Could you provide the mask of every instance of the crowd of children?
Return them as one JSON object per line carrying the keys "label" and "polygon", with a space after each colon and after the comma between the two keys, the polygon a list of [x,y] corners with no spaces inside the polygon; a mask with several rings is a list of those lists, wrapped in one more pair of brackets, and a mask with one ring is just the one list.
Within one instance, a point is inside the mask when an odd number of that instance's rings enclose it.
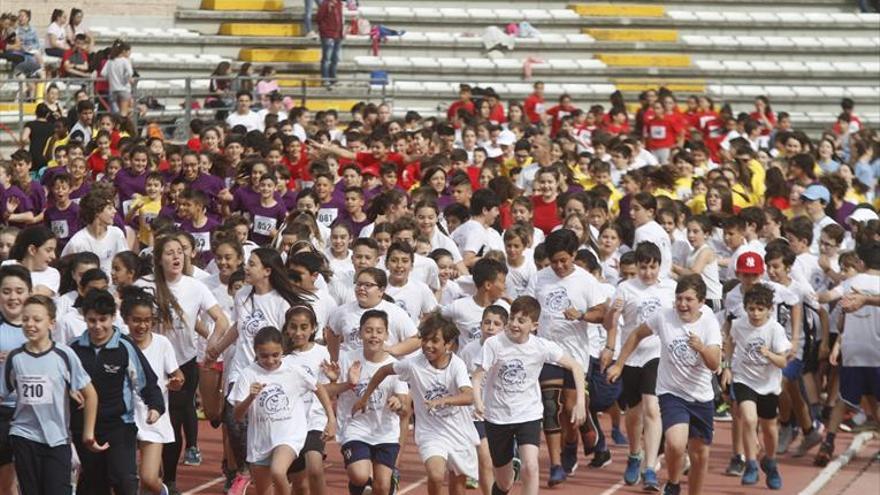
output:
{"label": "crowd of children", "polygon": [[[880,393],[880,230],[875,201],[880,152],[878,133],[862,127],[848,99],[833,131],[812,140],[760,97],[753,112],[736,115],[704,96],[692,96],[684,109],[666,89],[644,93],[641,110],[631,119],[620,94],[612,95],[612,108],[577,109],[567,95],[551,108],[537,82],[533,95],[505,107],[494,94],[463,85],[446,121],[410,113],[397,121],[387,105],[358,104],[344,126],[335,111],[266,111],[256,121],[193,122],[191,140],[180,145],[129,135],[113,113],[96,116],[93,102],[82,98],[66,119],[43,102],[36,115],[60,129],[45,140],[45,155],[22,149],[0,164],[0,314],[0,493],[65,494],[73,471],[78,494],[177,493],[178,464],[200,465],[199,429],[220,428],[225,439],[222,466],[229,493],[242,494],[252,482],[259,494],[325,493],[323,453],[333,439],[341,450],[350,493],[393,493],[398,485],[400,448],[414,440],[432,494],[478,488],[485,495],[504,495],[518,482],[526,495],[539,492],[542,442],[551,464],[545,483],[555,487],[574,474],[583,454],[595,470],[613,461],[599,415],[610,417],[612,442],[629,445],[623,481],[650,491],[702,493],[716,421],[733,420],[731,458],[725,474],[780,490],[790,445],[802,436],[791,456],[813,455],[818,466],[832,460],[837,431],[877,419]],[[252,97],[239,91],[239,114],[250,116]]]}

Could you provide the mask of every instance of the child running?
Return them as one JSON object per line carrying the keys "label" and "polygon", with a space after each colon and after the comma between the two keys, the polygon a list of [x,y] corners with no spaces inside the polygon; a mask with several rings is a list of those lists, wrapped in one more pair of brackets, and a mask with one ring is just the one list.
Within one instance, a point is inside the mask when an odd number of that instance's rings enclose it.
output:
{"label": "child running", "polygon": [[416,444],[427,473],[429,495],[439,495],[448,474],[449,494],[464,495],[466,488],[466,479],[478,477],[478,463],[476,446],[480,443],[468,406],[473,403],[474,397],[470,379],[464,361],[452,352],[457,342],[459,331],[453,323],[436,313],[432,313],[420,324],[421,354],[383,366],[372,377],[363,394],[353,406],[352,414],[366,409],[372,393],[389,375],[395,375],[409,385],[417,418],[415,433]]}

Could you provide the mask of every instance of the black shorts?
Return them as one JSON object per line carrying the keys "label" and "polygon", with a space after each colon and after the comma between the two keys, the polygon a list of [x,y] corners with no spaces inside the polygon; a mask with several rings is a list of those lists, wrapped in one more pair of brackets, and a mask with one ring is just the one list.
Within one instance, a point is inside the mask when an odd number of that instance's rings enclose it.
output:
{"label": "black shorts", "polygon": [[486,438],[486,431],[485,422],[483,421],[475,421],[473,422],[479,438],[481,440]]}
{"label": "black shorts", "polygon": [[759,394],[750,387],[741,383],[733,383],[734,396],[737,403],[742,403],[748,401],[756,403],[757,414],[759,418],[768,420],[777,418],[778,414],[778,400],[779,398],[777,394]]}
{"label": "black shorts", "polygon": [[340,448],[343,455],[344,463],[346,467],[355,462],[363,460],[368,460],[385,466],[391,469],[396,468],[396,462],[401,446],[397,443],[388,443],[372,445],[360,441],[354,440],[346,443]]}
{"label": "black shorts", "polygon": [[568,369],[552,364],[544,364],[539,377],[539,383],[544,384],[542,383],[561,380],[564,389],[574,390],[576,387],[572,371]]}
{"label": "black shorts", "polygon": [[13,451],[9,436],[10,427],[15,412],[15,408],[4,407],[0,407],[0,466],[6,465],[13,462]]}
{"label": "black shorts", "polygon": [[487,421],[485,423],[486,434],[493,466],[497,468],[504,466],[511,462],[514,456],[516,446],[526,444],[540,446],[541,426],[541,420],[528,421],[530,422],[500,425],[493,424]]}
{"label": "black shorts", "polygon": [[641,401],[643,395],[656,395],[657,367],[658,369],[659,359],[653,359],[641,367],[631,366],[624,366],[621,375],[623,386],[618,402],[621,407],[625,409],[629,409],[638,405]]}
{"label": "black shorts", "polygon": [[305,453],[312,451],[319,452],[324,457],[326,457],[324,450],[325,444],[322,438],[323,432],[316,430],[310,430],[307,434],[306,440],[297,457],[288,469],[288,473],[297,473],[305,470],[306,466]]}
{"label": "black shorts", "polygon": [[70,493],[71,451],[70,443],[53,447],[18,436],[11,436],[9,440],[15,452],[15,468],[20,490],[22,494],[43,493],[61,494]]}

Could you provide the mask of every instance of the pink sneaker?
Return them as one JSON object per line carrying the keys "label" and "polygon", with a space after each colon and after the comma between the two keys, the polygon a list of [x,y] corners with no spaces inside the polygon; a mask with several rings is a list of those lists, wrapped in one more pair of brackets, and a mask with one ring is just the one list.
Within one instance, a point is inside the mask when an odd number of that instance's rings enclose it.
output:
{"label": "pink sneaker", "polygon": [[251,478],[249,474],[242,473],[237,475],[232,484],[228,492],[227,491],[228,495],[245,495],[246,492],[251,483]]}

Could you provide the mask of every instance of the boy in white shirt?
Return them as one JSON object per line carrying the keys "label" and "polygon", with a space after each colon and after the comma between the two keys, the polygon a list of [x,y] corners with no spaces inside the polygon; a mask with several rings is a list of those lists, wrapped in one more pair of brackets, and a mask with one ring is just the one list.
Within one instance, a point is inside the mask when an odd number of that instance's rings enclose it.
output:
{"label": "boy in white shirt", "polygon": [[781,370],[787,363],[786,357],[791,346],[784,329],[775,319],[770,320],[770,313],[773,307],[773,289],[758,283],[744,295],[744,304],[748,318],[741,318],[734,321],[725,348],[725,362],[721,380],[724,385],[733,382],[734,394],[738,403],[746,462],[746,466],[742,479],[742,485],[752,485],[758,482],[758,454],[757,427],[759,422],[763,433],[765,455],[760,465],[766,474],[766,483],[769,489],[780,489],[782,485],[776,462],[776,447],[778,439],[777,417],[782,375]]}
{"label": "boy in white shirt", "polygon": [[732,254],[729,258],[722,258],[718,260],[718,264],[722,268],[721,279],[722,282],[736,278],[735,269],[736,261],[744,252],[756,252],[746,243],[745,234],[745,220],[739,216],[732,216],[724,220],[723,231],[723,241]]}
{"label": "boy in white shirt", "polygon": [[477,288],[476,293],[471,297],[460,298],[441,308],[441,315],[453,321],[460,331],[458,349],[462,350],[470,341],[480,341],[480,328],[484,309],[494,304],[498,304],[506,309],[510,306],[502,298],[506,289],[506,280],[507,268],[505,264],[496,260],[487,258],[478,260],[473,266],[472,273],[474,284]]}
{"label": "boy in white shirt", "polygon": [[[629,442],[629,455],[624,475],[625,484],[633,485],[643,478],[645,489],[657,490],[660,486],[653,468],[656,464],[662,433],[662,428],[658,398],[655,391],[660,353],[660,343],[656,337],[650,336],[624,361],[623,386],[619,401],[620,405],[628,410],[625,420],[626,432]],[[638,269],[636,278],[625,281],[618,286],[611,308],[605,315],[604,326],[608,331],[607,342],[615,342],[618,334],[618,322],[622,314],[620,339],[622,343],[643,323],[662,308],[671,308],[674,297],[675,283],[667,278],[659,278],[662,255],[656,244],[644,242],[637,245],[635,252]],[[607,369],[613,357],[613,349],[605,348],[600,353],[600,366]],[[644,451],[640,448],[644,439]]]}
{"label": "boy in white shirt", "polygon": [[[513,458],[515,445],[519,450],[522,466],[520,473],[523,484],[522,495],[536,495],[538,491],[538,454],[543,407],[538,377],[545,362],[554,362],[571,371],[578,391],[585,388],[583,368],[556,344],[534,335],[542,308],[537,300],[530,296],[521,296],[511,304],[511,318],[504,334],[497,335],[487,340],[476,363],[477,367],[472,379],[474,386],[474,403],[477,414],[485,417],[486,430],[496,480],[492,488],[492,495],[504,495],[510,491],[514,482]],[[580,394],[571,415],[571,421],[578,426],[585,420],[585,404]],[[484,376],[486,381],[484,401],[483,384]]]}
{"label": "boy in white shirt", "polygon": [[831,196],[830,192],[826,186],[819,184],[811,184],[801,195],[801,197],[807,217],[812,221],[813,227],[813,233],[812,240],[809,247],[809,252],[814,255],[819,255],[819,240],[821,231],[826,226],[837,222],[826,214],[825,208],[831,200]]}
{"label": "boy in white shirt", "polygon": [[433,312],[420,326],[421,352],[412,357],[382,366],[372,377],[363,394],[353,406],[353,410],[363,411],[367,406],[371,394],[387,376],[394,375],[409,385],[416,415],[415,441],[427,473],[429,493],[440,493],[449,472],[450,493],[464,493],[466,478],[476,479],[478,475],[477,446],[480,442],[468,407],[475,401],[473,391],[465,363],[451,351],[458,340],[458,330],[454,323]]}
{"label": "boy in white shirt", "polygon": [[831,365],[840,365],[839,378],[841,400],[834,406],[828,426],[828,433],[814,461],[816,465],[825,466],[832,457],[836,432],[841,422],[845,408],[858,408],[863,397],[873,395],[875,408],[874,417],[880,415],[880,367],[880,304],[880,242],[874,240],[861,243],[857,250],[858,257],[864,262],[865,270],[842,283],[834,289],[820,296],[820,301],[829,302],[838,299],[845,316],[840,336],[831,351],[830,359]]}
{"label": "boy in white shirt", "polygon": [[[538,328],[538,335],[558,345],[580,365],[581,369],[587,370],[590,364],[588,329],[590,323],[596,324],[602,322],[605,314],[607,297],[598,290],[599,284],[595,277],[574,263],[579,241],[575,233],[567,228],[549,233],[544,244],[551,265],[537,272],[529,284],[529,293],[538,300],[542,308]],[[539,378],[544,406],[543,427],[550,456],[550,474],[549,483],[551,487],[564,481],[577,467],[578,432],[569,421],[570,412],[575,404],[586,401],[585,388],[576,387],[574,377],[561,366],[555,363],[546,363],[543,368]],[[592,431],[592,435],[583,434],[585,447],[591,449],[596,445],[595,428],[588,427],[588,432]]]}
{"label": "boy in white shirt", "polygon": [[813,225],[808,217],[802,216],[794,218],[785,224],[783,229],[785,238],[789,241],[790,248],[796,254],[796,259],[792,267],[792,277],[809,284],[815,290],[823,290],[822,286],[825,276],[818,262],[818,256],[810,252],[810,247],[813,242]]}
{"label": "boy in white shirt", "polygon": [[514,224],[504,232],[503,236],[508,273],[506,280],[506,295],[511,300],[527,293],[528,285],[530,280],[537,270],[531,255],[532,227],[524,224]]}
{"label": "boy in white shirt", "polygon": [[494,192],[489,189],[481,189],[475,192],[470,202],[470,208],[471,218],[452,232],[451,236],[461,252],[464,264],[469,268],[487,252],[491,250],[504,250],[504,245],[500,234],[491,227],[498,217],[500,203]]}
{"label": "boy in white shirt", "polygon": [[636,228],[633,245],[637,246],[642,242],[650,242],[656,245],[661,252],[660,269],[660,277],[667,278],[671,272],[672,261],[671,242],[668,234],[655,220],[655,215],[658,210],[656,198],[647,192],[641,192],[633,195],[630,207],[630,215]]}
{"label": "boy in white shirt", "polygon": [[668,480],[663,494],[678,495],[686,452],[692,461],[688,479],[688,492],[692,495],[702,494],[702,486],[708,470],[709,448],[713,438],[714,393],[712,385],[713,372],[721,366],[721,331],[715,315],[705,304],[706,285],[699,274],[685,275],[678,281],[675,291],[675,309],[661,309],[631,334],[622,347],[619,360],[607,372],[609,381],[615,381],[622,375],[623,364],[642,339],[655,335],[659,338],[661,348],[657,384],[664,433]]}

